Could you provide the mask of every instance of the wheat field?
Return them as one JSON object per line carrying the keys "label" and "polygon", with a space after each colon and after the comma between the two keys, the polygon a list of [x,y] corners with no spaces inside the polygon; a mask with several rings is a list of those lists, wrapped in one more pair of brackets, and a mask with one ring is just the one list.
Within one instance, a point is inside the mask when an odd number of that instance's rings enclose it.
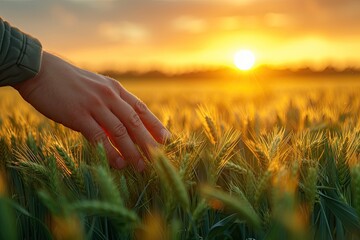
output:
{"label": "wheat field", "polygon": [[146,172],[138,173],[133,169],[115,170],[110,168],[102,146],[91,146],[81,135],[43,117],[22,100],[16,92],[6,88],[0,90],[0,239],[190,239],[360,239],[360,85],[356,79],[351,81],[289,82],[265,83],[248,81],[243,83],[229,82],[208,83],[203,81],[182,83],[172,82],[163,84],[153,81],[123,82],[125,86],[143,100],[172,133],[172,139],[153,154],[152,160],[148,158]]}

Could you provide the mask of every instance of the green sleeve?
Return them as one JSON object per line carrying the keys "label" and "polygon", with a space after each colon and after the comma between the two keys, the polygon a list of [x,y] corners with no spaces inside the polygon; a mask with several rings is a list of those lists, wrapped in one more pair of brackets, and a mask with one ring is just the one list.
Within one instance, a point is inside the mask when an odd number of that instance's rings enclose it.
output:
{"label": "green sleeve", "polygon": [[39,72],[41,63],[42,49],[41,43],[36,39],[22,32],[18,29],[11,26],[0,18],[0,86],[12,85],[19,82],[26,80],[35,76]]}

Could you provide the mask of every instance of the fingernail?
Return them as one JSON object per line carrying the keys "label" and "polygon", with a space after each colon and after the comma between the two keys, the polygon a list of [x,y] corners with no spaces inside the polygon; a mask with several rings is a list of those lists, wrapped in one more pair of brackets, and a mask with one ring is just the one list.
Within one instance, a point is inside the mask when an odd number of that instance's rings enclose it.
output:
{"label": "fingernail", "polygon": [[168,130],[164,129],[162,129],[161,132],[162,140],[164,143],[169,140],[170,140],[171,136],[171,134]]}
{"label": "fingernail", "polygon": [[126,165],[126,163],[123,159],[119,157],[119,158],[116,159],[116,165],[118,169],[121,169],[125,167]]}
{"label": "fingernail", "polygon": [[141,172],[145,169],[145,163],[143,159],[139,159],[137,165],[137,169],[140,173]]}

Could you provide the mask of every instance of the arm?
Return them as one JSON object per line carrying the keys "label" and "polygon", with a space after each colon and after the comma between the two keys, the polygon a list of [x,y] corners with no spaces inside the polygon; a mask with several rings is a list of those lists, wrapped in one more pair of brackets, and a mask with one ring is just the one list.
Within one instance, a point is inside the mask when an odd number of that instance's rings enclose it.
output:
{"label": "arm", "polygon": [[171,135],[162,124],[146,106],[143,102],[126,90],[123,86],[113,79],[81,69],[49,53],[44,50],[41,60],[41,66],[37,75],[29,79],[15,83],[10,81],[12,86],[17,89],[23,98],[36,108],[40,112],[53,120],[81,133],[92,143],[102,142],[104,146],[111,165],[116,168],[123,168],[129,163],[140,171],[145,168],[144,161],[136,146],[140,147],[145,154],[149,153],[150,148],[156,147],[157,143],[162,143]]}

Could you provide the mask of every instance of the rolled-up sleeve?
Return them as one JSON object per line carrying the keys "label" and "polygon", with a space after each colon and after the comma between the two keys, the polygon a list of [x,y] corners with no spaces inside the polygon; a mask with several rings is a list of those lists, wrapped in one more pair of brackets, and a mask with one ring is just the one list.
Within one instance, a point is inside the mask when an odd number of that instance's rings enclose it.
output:
{"label": "rolled-up sleeve", "polygon": [[0,86],[12,85],[26,80],[35,76],[39,72],[41,63],[42,49],[41,43],[36,39],[14,27],[13,27],[7,22],[0,18]]}

